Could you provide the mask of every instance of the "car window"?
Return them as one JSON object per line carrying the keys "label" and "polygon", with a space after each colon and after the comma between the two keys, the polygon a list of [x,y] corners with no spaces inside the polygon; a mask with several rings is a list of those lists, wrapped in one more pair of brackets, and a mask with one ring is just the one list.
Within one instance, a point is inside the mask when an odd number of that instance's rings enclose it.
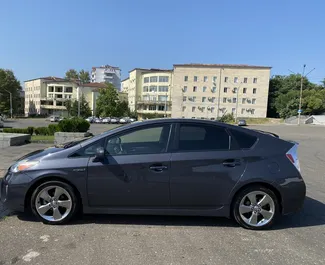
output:
{"label": "car window", "polygon": [[225,129],[221,127],[201,124],[197,125],[187,124],[181,124],[180,127],[179,132],[178,151],[208,151],[225,150],[229,150],[229,136]]}
{"label": "car window", "polygon": [[107,138],[105,150],[111,155],[128,155],[149,154],[153,154],[162,153],[167,151],[167,147],[170,130],[170,124],[161,125],[149,127],[144,127],[124,133],[110,137],[109,135]]}
{"label": "car window", "polygon": [[80,149],[76,152],[71,155],[70,157],[83,157],[92,156],[96,155],[96,151],[98,147],[104,147],[104,140],[106,139],[100,139],[100,140],[90,144]]}
{"label": "car window", "polygon": [[231,129],[229,130],[232,136],[238,145],[240,149],[248,149],[252,147],[255,143],[257,141],[257,137],[253,136],[243,132],[237,130]]}

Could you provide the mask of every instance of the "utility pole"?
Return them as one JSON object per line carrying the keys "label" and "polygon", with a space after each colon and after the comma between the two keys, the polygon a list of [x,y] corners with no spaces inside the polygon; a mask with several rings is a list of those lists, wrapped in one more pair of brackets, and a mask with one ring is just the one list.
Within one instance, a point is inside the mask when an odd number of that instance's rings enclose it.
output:
{"label": "utility pole", "polygon": [[6,92],[10,94],[10,110],[11,118],[13,118],[13,113],[12,98],[12,93],[9,91],[5,89],[4,89]]}

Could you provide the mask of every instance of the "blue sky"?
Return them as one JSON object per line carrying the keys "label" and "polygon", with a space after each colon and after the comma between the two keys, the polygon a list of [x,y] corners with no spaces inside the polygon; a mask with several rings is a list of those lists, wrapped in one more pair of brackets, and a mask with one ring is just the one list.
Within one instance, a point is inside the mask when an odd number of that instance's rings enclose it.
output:
{"label": "blue sky", "polygon": [[122,76],[126,77],[129,70],[136,67],[149,68],[172,68],[173,63],[231,63],[273,66],[272,74],[289,74],[288,68],[295,72],[301,71],[303,64],[307,64],[307,71],[316,68],[309,76],[312,81],[317,82],[325,78],[325,19],[324,15],[325,1],[321,0],[304,1],[300,0],[202,0],[167,0],[163,1],[145,0],[121,0],[117,1],[105,0],[32,0],[28,1],[10,0],[2,0],[0,11],[1,36],[0,41],[0,68],[12,69],[20,81],[45,76],[64,76],[65,71],[70,68],[90,70],[92,66],[107,64],[118,66],[122,69]]}

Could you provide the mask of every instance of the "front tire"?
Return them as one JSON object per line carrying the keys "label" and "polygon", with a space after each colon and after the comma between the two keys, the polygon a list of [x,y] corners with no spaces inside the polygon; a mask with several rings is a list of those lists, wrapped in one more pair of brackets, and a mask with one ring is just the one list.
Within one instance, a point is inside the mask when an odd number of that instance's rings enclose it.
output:
{"label": "front tire", "polygon": [[34,191],[31,197],[31,208],[34,215],[45,224],[49,224],[54,225],[67,223],[71,218],[75,216],[79,206],[79,202],[77,197],[73,189],[69,184],[59,181],[48,181],[38,186]]}
{"label": "front tire", "polygon": [[234,218],[239,225],[245,228],[255,230],[261,230],[270,228],[273,224],[279,213],[280,209],[279,203],[277,198],[273,191],[263,186],[259,185],[255,185],[246,188],[238,193],[234,200],[232,211]]}

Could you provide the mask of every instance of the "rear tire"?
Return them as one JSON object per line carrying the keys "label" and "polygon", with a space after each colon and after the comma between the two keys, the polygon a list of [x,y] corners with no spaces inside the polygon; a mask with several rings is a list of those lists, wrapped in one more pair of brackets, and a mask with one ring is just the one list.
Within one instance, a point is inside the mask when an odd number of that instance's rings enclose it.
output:
{"label": "rear tire", "polygon": [[270,228],[273,224],[277,217],[280,211],[279,203],[277,198],[273,191],[261,185],[253,185],[244,189],[238,193],[234,199],[233,203],[232,212],[234,218],[239,225],[247,229],[256,230],[261,230]]}
{"label": "rear tire", "polygon": [[66,223],[72,219],[76,214],[78,210],[80,204],[78,199],[75,194],[74,190],[69,184],[59,181],[49,181],[39,185],[34,191],[31,197],[30,203],[32,212],[39,220],[46,224],[57,225]]}

